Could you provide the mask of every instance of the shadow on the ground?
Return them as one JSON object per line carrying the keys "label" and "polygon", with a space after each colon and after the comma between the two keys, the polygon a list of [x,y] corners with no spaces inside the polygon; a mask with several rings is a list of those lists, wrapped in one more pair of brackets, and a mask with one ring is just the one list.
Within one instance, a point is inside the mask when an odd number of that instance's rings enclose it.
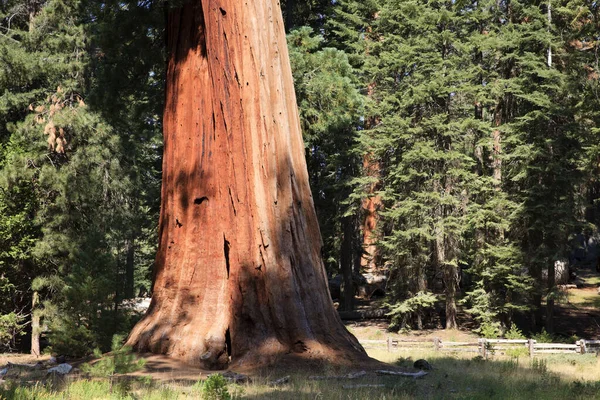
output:
{"label": "shadow on the ground", "polygon": [[[434,369],[426,377],[416,380],[411,378],[379,376],[371,373],[366,378],[351,380],[311,381],[302,376],[293,376],[290,384],[279,388],[274,388],[263,385],[248,386],[243,398],[248,399],[371,399],[400,399],[404,398],[435,399],[560,399],[568,398],[589,399],[597,398],[600,394],[600,381],[590,382],[564,380],[557,374],[549,371],[545,359],[533,360],[525,359],[500,361],[484,360],[477,357],[470,360],[446,357],[433,360]],[[598,368],[600,363],[592,356],[582,358],[581,368]],[[400,359],[396,364],[407,369],[412,365],[413,359]],[[359,385],[384,385],[384,387],[359,387]]]}

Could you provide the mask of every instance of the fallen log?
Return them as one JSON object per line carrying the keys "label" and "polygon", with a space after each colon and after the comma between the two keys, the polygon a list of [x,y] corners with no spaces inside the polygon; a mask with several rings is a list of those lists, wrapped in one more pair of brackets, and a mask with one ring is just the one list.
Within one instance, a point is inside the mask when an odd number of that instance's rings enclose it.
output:
{"label": "fallen log", "polygon": [[420,378],[428,374],[427,372],[423,371],[419,371],[414,373],[385,370],[376,370],[378,371],[374,371],[379,375],[389,375],[405,377]]}
{"label": "fallen log", "polygon": [[367,374],[366,371],[358,371],[360,372],[350,373],[346,375],[338,376],[309,376],[308,379],[311,380],[330,380],[351,379],[356,379],[364,376]]}
{"label": "fallen log", "polygon": [[43,368],[43,364],[40,362],[38,362],[34,364],[24,364],[10,363],[10,361],[7,365],[7,368],[10,369],[14,368],[27,369],[39,370]]}

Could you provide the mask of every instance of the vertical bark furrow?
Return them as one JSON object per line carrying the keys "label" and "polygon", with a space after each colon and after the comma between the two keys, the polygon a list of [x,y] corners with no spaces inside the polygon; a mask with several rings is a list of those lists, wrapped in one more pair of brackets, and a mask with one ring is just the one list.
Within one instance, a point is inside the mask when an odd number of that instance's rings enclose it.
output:
{"label": "vertical bark furrow", "polygon": [[227,279],[229,279],[230,273],[230,260],[229,256],[230,250],[230,243],[226,238],[224,233],[223,237],[224,241],[224,254],[226,266],[227,274]]}

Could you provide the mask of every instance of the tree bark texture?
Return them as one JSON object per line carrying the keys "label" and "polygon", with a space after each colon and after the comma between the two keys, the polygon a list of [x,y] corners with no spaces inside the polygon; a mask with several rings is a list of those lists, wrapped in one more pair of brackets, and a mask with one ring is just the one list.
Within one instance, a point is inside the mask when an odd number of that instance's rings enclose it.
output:
{"label": "tree bark texture", "polygon": [[494,115],[494,122],[495,128],[492,133],[492,152],[491,156],[492,160],[493,178],[494,182],[495,190],[500,191],[502,182],[502,161],[501,157],[502,151],[502,136],[501,132],[499,128],[502,123],[502,117],[500,103],[499,103],[495,110]]}
{"label": "tree bark texture", "polygon": [[352,243],[354,231],[353,221],[351,216],[347,216],[342,218],[341,222],[342,226],[343,235],[340,252],[340,265],[343,278],[342,303],[344,311],[353,311],[355,290],[353,279],[353,272],[354,268],[353,261],[353,254]]}
{"label": "tree bark texture", "polygon": [[135,297],[135,278],[134,274],[135,270],[135,239],[133,238],[126,241],[125,245],[126,251],[126,265],[125,272],[126,270],[125,279],[125,294],[124,298],[130,299]]}
{"label": "tree bark texture", "polygon": [[446,308],[446,329],[456,329],[458,328],[456,320],[457,315],[456,296],[458,277],[457,279],[458,273],[457,268],[450,262],[448,262],[446,251],[445,236],[443,225],[439,224],[435,228],[435,243],[437,263],[443,274],[445,287],[444,291]]}
{"label": "tree bark texture", "polygon": [[38,311],[37,308],[39,301],[39,293],[35,290],[32,297],[31,318],[31,327],[32,331],[31,342],[31,348],[30,353],[38,358],[41,354],[40,347],[40,337],[41,329],[39,309]]}
{"label": "tree bark texture", "polygon": [[370,154],[366,154],[363,159],[363,168],[366,175],[376,180],[368,186],[368,194],[362,202],[363,218],[362,228],[363,234],[363,254],[361,260],[361,268],[368,273],[375,273],[377,269],[377,244],[377,223],[379,219],[378,211],[382,206],[382,201],[381,196],[376,193],[379,189],[380,166],[379,162]]}
{"label": "tree bark texture", "polygon": [[556,281],[556,277],[555,262],[549,262],[548,267],[547,297],[546,298],[546,316],[545,325],[546,331],[550,333],[554,333],[554,295]]}
{"label": "tree bark texture", "polygon": [[162,202],[156,270],[152,302],[147,314],[131,333],[128,343],[138,350],[170,355],[193,365],[214,369],[236,366],[250,367],[271,364],[281,356],[290,355],[309,359],[353,362],[367,358],[358,341],[346,330],[333,306],[320,253],[322,242],[311,195],[290,65],[280,7],[277,1],[195,0],[169,12],[167,30],[169,52],[164,119],[164,148]]}

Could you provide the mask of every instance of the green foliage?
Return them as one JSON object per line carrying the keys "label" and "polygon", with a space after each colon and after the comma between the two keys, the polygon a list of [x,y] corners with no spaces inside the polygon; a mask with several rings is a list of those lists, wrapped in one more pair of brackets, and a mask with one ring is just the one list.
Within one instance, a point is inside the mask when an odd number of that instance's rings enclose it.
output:
{"label": "green foliage", "polygon": [[25,334],[24,330],[25,326],[24,321],[24,317],[13,312],[8,314],[0,315],[0,351],[9,351],[15,348],[15,341],[18,336]]}
{"label": "green foliage", "polygon": [[386,315],[391,316],[390,330],[396,330],[400,328],[410,328],[412,325],[411,321],[413,320],[415,316],[422,316],[426,310],[431,309],[435,304],[437,300],[437,296],[428,292],[419,292],[414,296],[401,302],[391,305],[391,311]]}
{"label": "green foliage", "polygon": [[539,343],[552,343],[556,340],[555,336],[547,332],[545,328],[541,328],[543,329],[538,333],[532,335],[531,338]]}
{"label": "green foliage", "polygon": [[480,336],[484,338],[493,339],[497,338],[501,336],[502,332],[500,328],[500,324],[497,322],[484,322],[475,330]]}
{"label": "green foliage", "polygon": [[510,329],[506,332],[505,332],[504,336],[506,339],[517,340],[526,339],[525,335],[523,333],[516,325],[512,325]]}
{"label": "green foliage", "polygon": [[199,381],[198,384],[200,387],[200,392],[203,399],[210,400],[230,400],[232,397],[228,390],[228,383],[226,379],[220,374],[211,374],[207,379],[203,381]]}
{"label": "green foliage", "polygon": [[[5,68],[0,69],[0,274],[8,283],[0,287],[14,301],[0,304],[0,315],[31,308],[32,290],[38,291],[41,301],[31,313],[40,316],[54,350],[63,354],[84,355],[97,346],[108,349],[113,334],[130,330],[132,315],[119,307],[122,300],[134,296],[136,287],[150,287],[149,277],[156,245],[156,225],[160,186],[160,114],[162,106],[162,74],[164,54],[162,50],[163,15],[160,5],[143,2],[94,2],[75,0],[29,1],[3,2],[0,9],[0,61]],[[139,56],[130,57],[134,48]]]}
{"label": "green foliage", "polygon": [[506,348],[505,354],[510,357],[515,359],[519,359],[521,357],[528,357],[529,355],[529,349],[525,347],[512,347],[507,349]]}
{"label": "green foliage", "polygon": [[94,356],[100,359],[92,364],[86,364],[82,365],[81,370],[90,375],[96,377],[108,377],[117,374],[131,373],[142,369],[147,361],[143,359],[138,359],[136,355],[132,353],[130,346],[123,346],[123,336],[118,335],[114,335],[112,340],[111,353],[107,355],[103,356],[99,349],[94,349]]}
{"label": "green foliage", "polygon": [[[360,94],[355,77],[356,72],[349,63],[348,54],[335,48],[323,47],[323,38],[314,34],[310,27],[302,27],[291,32],[287,38],[301,123],[305,144],[310,183],[324,241],[323,254],[327,269],[334,274],[339,270],[343,252],[351,253],[348,258],[352,261],[360,252],[360,247],[356,244],[357,226],[357,203],[347,202],[351,190],[351,181],[358,175],[360,159],[353,151],[355,147],[364,103],[364,96]],[[342,250],[342,240],[347,240],[348,250]],[[352,225],[349,230],[344,224]]]}
{"label": "green foliage", "polygon": [[[474,317],[483,336],[498,336],[511,325],[516,314],[534,312],[535,331],[542,327],[541,303],[544,298],[550,309],[559,298],[554,286],[541,278],[557,259],[568,257],[570,239],[579,232],[595,232],[600,225],[600,79],[595,47],[600,19],[596,3],[553,1],[549,20],[546,2],[381,0],[289,1],[282,2],[311,185],[324,243],[323,254],[328,272],[355,270],[361,255],[361,202],[376,195],[383,202],[377,211],[378,263],[388,270],[387,292],[394,326],[421,327],[435,295],[447,303],[447,310],[460,303]],[[97,347],[108,351],[113,334],[129,330],[134,317],[120,305],[142,286],[148,289],[157,240],[162,142],[160,133],[165,68],[163,3],[159,1],[11,0],[0,2],[0,294],[0,342],[0,346],[17,346],[26,323],[19,315],[38,315],[55,352],[82,356]],[[32,309],[34,290],[42,300]]]}

